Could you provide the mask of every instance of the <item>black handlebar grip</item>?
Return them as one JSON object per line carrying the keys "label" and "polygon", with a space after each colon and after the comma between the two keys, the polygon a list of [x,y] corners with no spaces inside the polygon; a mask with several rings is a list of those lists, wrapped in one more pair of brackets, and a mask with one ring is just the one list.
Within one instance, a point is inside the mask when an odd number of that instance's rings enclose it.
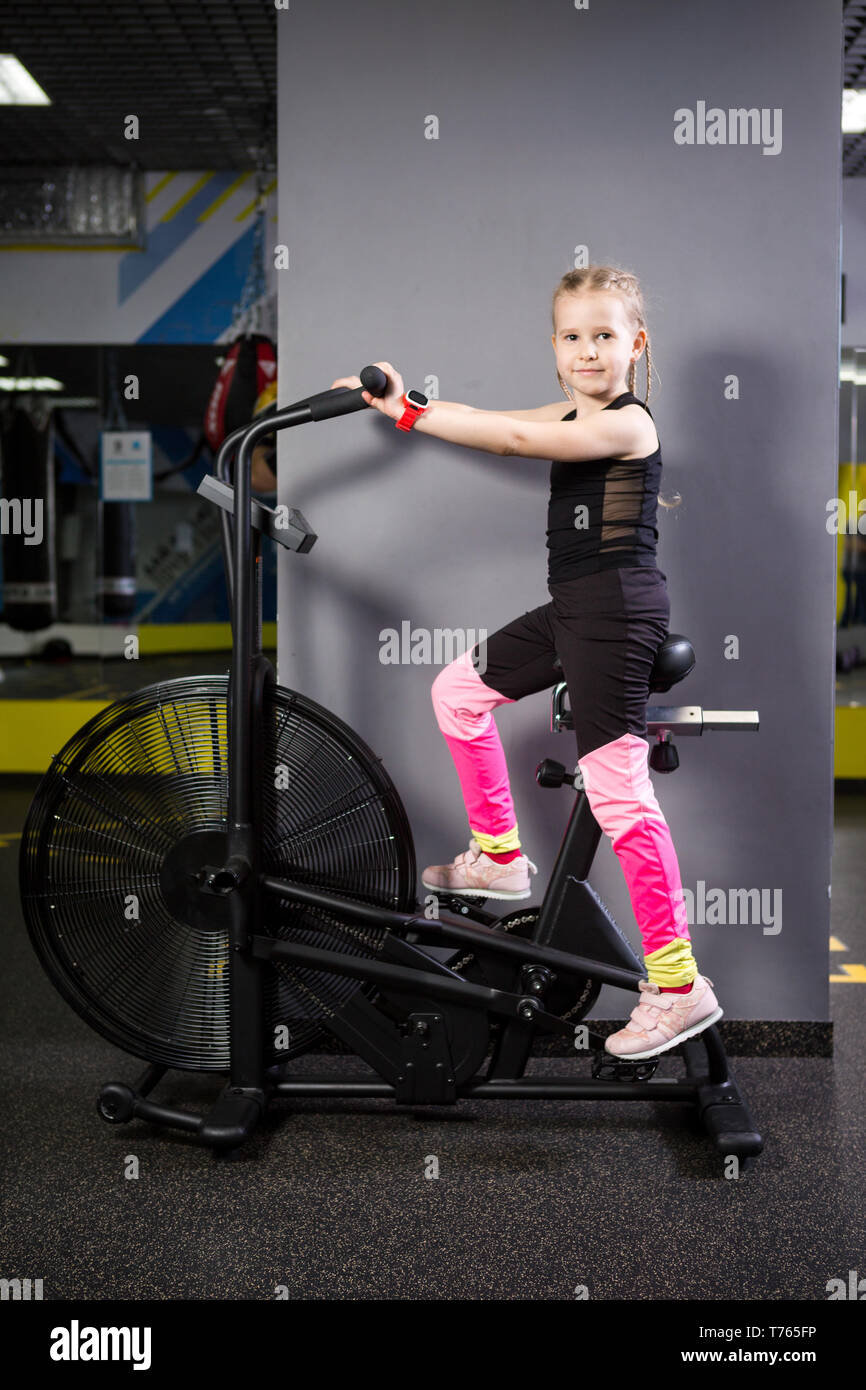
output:
{"label": "black handlebar grip", "polygon": [[371,395],[380,396],[384,395],[387,387],[387,376],[380,368],[369,364],[361,370],[360,377],[363,386]]}
{"label": "black handlebar grip", "polygon": [[357,411],[368,407],[368,403],[363,400],[362,390],[366,390],[371,394],[379,396],[383,395],[387,387],[387,375],[375,366],[366,366],[359,375],[363,384],[361,388],[352,389],[336,388],[319,396],[311,398],[307,402],[312,420],[318,421]]}

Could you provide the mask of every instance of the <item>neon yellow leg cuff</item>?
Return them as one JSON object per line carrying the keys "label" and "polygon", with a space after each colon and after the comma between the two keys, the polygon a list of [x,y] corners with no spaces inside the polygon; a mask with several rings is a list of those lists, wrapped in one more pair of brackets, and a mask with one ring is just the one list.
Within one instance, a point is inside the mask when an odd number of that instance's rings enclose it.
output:
{"label": "neon yellow leg cuff", "polygon": [[491,836],[470,826],[473,835],[480,846],[482,851],[488,853],[501,853],[520,848],[520,842],[517,822],[514,827],[503,835]]}
{"label": "neon yellow leg cuff", "polygon": [[691,983],[699,972],[693,955],[690,941],[677,937],[665,946],[644,957],[649,980],[661,988],[676,987]]}

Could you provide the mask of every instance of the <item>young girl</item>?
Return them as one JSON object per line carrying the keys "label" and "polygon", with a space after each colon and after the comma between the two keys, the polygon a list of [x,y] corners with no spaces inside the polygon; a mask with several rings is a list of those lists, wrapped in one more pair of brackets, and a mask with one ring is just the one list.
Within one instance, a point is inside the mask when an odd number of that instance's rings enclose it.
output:
{"label": "young girl", "polygon": [[[504,753],[492,711],[566,679],[585,793],[622,866],[642,940],[648,979],[639,981],[640,1000],[626,1026],[606,1039],[608,1053],[638,1060],[668,1050],[722,1017],[710,980],[700,975],[692,952],[676,853],[648,775],[645,712],[654,657],[668,630],[670,607],[663,573],[656,567],[656,509],[661,467],[660,445],[649,409],[633,395],[637,361],[646,347],[647,400],[652,358],[641,291],[636,276],[609,266],[592,266],[565,274],[554,292],[552,340],[559,384],[574,407],[564,416],[562,402],[525,411],[493,412],[405,393],[402,378],[389,362],[377,363],[390,379],[386,395],[363,399],[401,427],[497,455],[552,460],[547,536],[549,602],[523,614],[441,670],[431,688],[436,718],[456,765],[472,834],[469,847],[449,864],[426,867],[421,882],[434,891],[507,899],[528,898],[535,865],[522,853]],[[333,383],[357,388],[361,380],[352,376]]]}

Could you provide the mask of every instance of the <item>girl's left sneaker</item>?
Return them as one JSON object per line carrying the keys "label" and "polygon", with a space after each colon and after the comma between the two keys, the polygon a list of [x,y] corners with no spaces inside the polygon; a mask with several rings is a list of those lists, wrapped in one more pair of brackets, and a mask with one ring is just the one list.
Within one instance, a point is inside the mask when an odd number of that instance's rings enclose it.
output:
{"label": "girl's left sneaker", "polygon": [[685,1040],[701,1032],[722,1017],[723,1013],[713,992],[711,980],[697,974],[688,993],[662,993],[657,985],[646,980],[639,981],[640,1001],[633,1010],[626,1027],[608,1036],[605,1042],[605,1052],[633,1061],[649,1058],[675,1047]]}
{"label": "girl's left sneaker", "polygon": [[537,873],[537,866],[523,854],[504,865],[488,858],[473,836],[468,849],[455,857],[450,865],[429,865],[422,873],[422,885],[436,892],[444,892],[464,896],[481,896],[499,899],[523,899],[530,896],[531,875]]}

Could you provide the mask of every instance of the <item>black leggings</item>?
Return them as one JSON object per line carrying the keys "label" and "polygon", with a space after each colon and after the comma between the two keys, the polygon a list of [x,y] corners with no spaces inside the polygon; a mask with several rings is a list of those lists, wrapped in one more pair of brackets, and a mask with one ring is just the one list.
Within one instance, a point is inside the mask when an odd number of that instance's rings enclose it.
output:
{"label": "black leggings", "polygon": [[[551,600],[508,623],[473,649],[473,664],[484,683],[511,701],[550,687],[563,679],[567,683],[579,758],[627,733],[646,738],[646,711],[650,675],[657,650],[669,630],[670,604],[662,572],[651,567],[607,569],[592,575],[550,585]],[[561,671],[553,664],[557,654],[561,661]]]}

